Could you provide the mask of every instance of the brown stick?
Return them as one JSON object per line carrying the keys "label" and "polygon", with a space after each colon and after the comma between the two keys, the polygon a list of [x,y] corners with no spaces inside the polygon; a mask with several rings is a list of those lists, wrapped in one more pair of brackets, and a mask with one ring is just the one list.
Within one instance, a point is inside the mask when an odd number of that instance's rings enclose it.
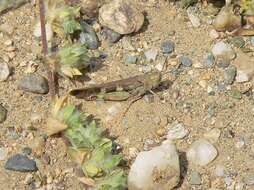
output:
{"label": "brown stick", "polygon": [[[41,31],[42,45],[44,57],[45,58],[44,60],[46,61],[46,57],[48,54],[48,48],[46,32],[45,21],[45,9],[44,2],[43,0],[39,0],[40,15]],[[56,94],[55,77],[54,67],[52,72],[49,64],[45,63],[45,65],[47,72],[49,84],[49,92],[52,99],[54,99]]]}

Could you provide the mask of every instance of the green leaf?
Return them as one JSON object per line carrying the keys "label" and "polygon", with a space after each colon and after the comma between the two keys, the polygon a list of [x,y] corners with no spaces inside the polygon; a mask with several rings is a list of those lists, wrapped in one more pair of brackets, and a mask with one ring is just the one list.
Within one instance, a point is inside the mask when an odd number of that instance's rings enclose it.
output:
{"label": "green leaf", "polygon": [[97,181],[97,186],[94,188],[97,190],[122,190],[126,189],[127,183],[127,178],[122,170],[120,170],[113,173],[107,177],[99,181]]}
{"label": "green leaf", "polygon": [[109,141],[108,142],[97,148],[93,151],[91,156],[90,159],[85,162],[82,166],[82,168],[85,174],[89,177],[91,177],[100,176],[104,174],[108,174],[112,172],[118,165],[122,159],[122,156],[118,155],[112,155],[111,150],[112,152],[112,143],[113,142]]}
{"label": "green leaf", "polygon": [[62,24],[65,34],[74,34],[75,32],[76,31],[81,30],[81,26],[80,23],[75,20],[68,20],[62,23],[64,24]]}

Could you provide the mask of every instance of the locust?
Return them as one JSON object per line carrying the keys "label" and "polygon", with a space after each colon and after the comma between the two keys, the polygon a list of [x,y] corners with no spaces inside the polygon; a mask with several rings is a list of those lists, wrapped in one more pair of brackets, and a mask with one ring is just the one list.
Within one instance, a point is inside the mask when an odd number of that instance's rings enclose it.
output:
{"label": "locust", "polygon": [[145,93],[150,92],[154,93],[153,92],[154,89],[158,88],[162,81],[162,75],[159,71],[154,71],[149,73],[128,78],[100,84],[97,84],[82,88],[74,89],[69,92],[69,94],[76,97],[76,98],[83,99],[90,101],[100,99],[107,101],[125,101],[130,99],[134,97],[138,98],[143,96]]}

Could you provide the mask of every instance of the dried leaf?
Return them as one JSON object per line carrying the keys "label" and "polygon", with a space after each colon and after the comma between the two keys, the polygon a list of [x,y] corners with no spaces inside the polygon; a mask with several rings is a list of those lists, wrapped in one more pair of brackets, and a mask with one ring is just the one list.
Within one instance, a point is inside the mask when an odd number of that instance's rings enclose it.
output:
{"label": "dried leaf", "polygon": [[69,126],[61,122],[56,119],[52,118],[48,118],[47,123],[47,124],[44,131],[45,131],[48,136],[50,136],[58,133],[62,131],[67,129],[68,127]]}

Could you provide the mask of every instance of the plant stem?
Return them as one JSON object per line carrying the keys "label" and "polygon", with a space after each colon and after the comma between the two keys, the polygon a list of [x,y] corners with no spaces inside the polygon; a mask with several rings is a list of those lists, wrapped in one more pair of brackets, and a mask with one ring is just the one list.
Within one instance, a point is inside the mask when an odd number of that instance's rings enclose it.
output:
{"label": "plant stem", "polygon": [[[46,60],[46,58],[48,54],[48,48],[46,32],[45,21],[45,9],[44,2],[43,0],[39,0],[40,15],[41,31],[42,45],[44,57],[45,62]],[[54,67],[51,71],[51,67],[46,62],[45,65],[47,72],[49,84],[49,92],[52,99],[54,99],[56,94],[56,83],[55,78],[56,80],[54,69]]]}

